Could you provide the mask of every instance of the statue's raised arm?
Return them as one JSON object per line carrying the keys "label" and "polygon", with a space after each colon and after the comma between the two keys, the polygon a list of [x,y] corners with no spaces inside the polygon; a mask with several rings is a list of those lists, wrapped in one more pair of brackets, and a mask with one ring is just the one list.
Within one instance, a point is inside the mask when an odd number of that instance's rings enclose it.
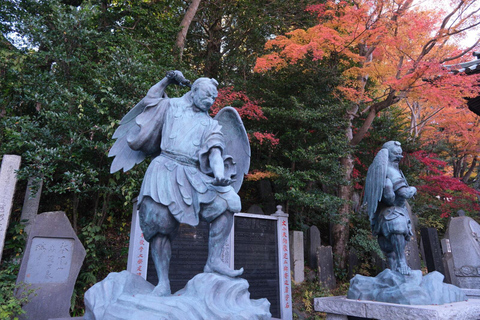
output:
{"label": "statue's raised arm", "polygon": [[[157,139],[149,144],[145,144],[141,147],[135,146],[132,142],[137,140],[140,129],[139,123],[143,119],[136,119],[149,108],[156,107],[162,99],[168,98],[165,92],[166,87],[171,84],[175,84],[190,87],[190,81],[186,79],[180,71],[169,71],[165,77],[151,88],[143,99],[123,117],[112,138],[117,140],[109,152],[109,157],[114,157],[110,170],[111,174],[123,168],[123,173],[129,170],[135,165],[142,162],[148,156],[156,156],[160,151],[160,146],[157,142],[161,139],[160,133],[156,132],[152,130],[151,134],[158,134]],[[143,118],[147,118],[152,112],[143,116]]]}

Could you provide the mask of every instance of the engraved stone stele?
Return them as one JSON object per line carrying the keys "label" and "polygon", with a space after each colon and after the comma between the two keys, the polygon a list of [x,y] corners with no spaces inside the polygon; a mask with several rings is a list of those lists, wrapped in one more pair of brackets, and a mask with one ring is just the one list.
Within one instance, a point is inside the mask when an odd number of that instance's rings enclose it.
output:
{"label": "engraved stone stele", "polygon": [[35,177],[29,178],[23,204],[21,216],[21,220],[25,227],[25,232],[28,234],[30,231],[34,221],[37,215],[43,186],[43,180]]}
{"label": "engraved stone stele", "polygon": [[316,256],[317,256],[318,272],[318,280],[321,286],[328,289],[334,289],[336,286],[336,279],[334,273],[334,267],[332,248],[331,246],[318,246]]}
{"label": "engraved stone stele", "polygon": [[421,237],[424,249],[424,257],[425,263],[429,272],[437,271],[443,274],[445,274],[443,262],[443,256],[441,248],[437,230],[434,228],[421,228]]}
{"label": "engraved stone stele", "polygon": [[304,281],[304,245],[303,232],[299,231],[290,231],[290,255],[291,269],[293,272],[293,279],[296,283],[300,283]]}
{"label": "engraved stone stele", "polygon": [[460,216],[451,219],[445,237],[449,242],[453,259],[454,273],[458,282],[459,287],[470,289],[480,289],[480,226],[476,221],[469,217],[465,216]]}
{"label": "engraved stone stele", "polygon": [[317,259],[316,255],[317,249],[321,244],[321,237],[319,229],[315,226],[311,226],[307,231],[306,236],[306,260],[309,268],[313,270],[317,269],[318,267]]}
{"label": "engraved stone stele", "polygon": [[16,155],[4,155],[2,161],[0,172],[0,261],[1,261],[4,244],[10,216],[12,207],[14,193],[17,180],[16,173],[15,171],[20,168],[21,157]]}
{"label": "engraved stone stele", "polygon": [[75,233],[69,221],[64,212],[58,211],[43,213],[37,216],[29,235],[25,252],[17,279],[17,284],[22,288],[18,291],[19,296],[23,291],[33,289],[34,293],[29,296],[29,301],[23,308],[26,312],[20,319],[48,320],[54,318],[70,317],[69,312],[74,286],[85,257],[85,250]]}

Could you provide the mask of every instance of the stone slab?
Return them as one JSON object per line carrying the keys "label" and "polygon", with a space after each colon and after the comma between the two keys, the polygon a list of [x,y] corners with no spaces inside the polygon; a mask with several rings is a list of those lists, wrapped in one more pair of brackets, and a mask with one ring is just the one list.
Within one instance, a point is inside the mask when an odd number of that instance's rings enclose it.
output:
{"label": "stone slab", "polygon": [[0,171],[0,262],[2,258],[2,254],[5,242],[5,239],[10,217],[17,179],[15,171],[20,168],[21,157],[16,155],[4,155],[2,161]]}
{"label": "stone slab", "polygon": [[317,226],[312,226],[307,230],[306,235],[306,255],[307,265],[313,270],[317,269],[318,267],[318,263],[316,254],[317,250],[318,247],[321,246],[321,235],[319,230]]}
{"label": "stone slab", "polygon": [[331,246],[321,246],[317,248],[318,279],[320,284],[325,288],[332,289],[336,287],[336,280],[334,272],[334,266],[332,248]]}
{"label": "stone slab", "polygon": [[460,216],[451,219],[446,233],[445,238],[449,239],[453,261],[453,272],[459,287],[471,289],[480,289],[480,226],[476,221],[469,217],[464,216]]}
{"label": "stone slab", "polygon": [[443,264],[443,256],[437,231],[435,228],[421,228],[421,236],[425,254],[424,256],[426,265],[429,272],[437,271],[445,275],[445,272]]}
{"label": "stone slab", "polygon": [[328,313],[327,314],[327,319],[336,319],[328,317],[330,314],[338,316],[337,319],[343,319],[340,317],[351,316],[360,317],[369,319],[390,320],[413,320],[471,320],[480,319],[480,300],[474,299],[466,301],[440,305],[404,305],[371,301],[350,300],[343,296],[336,297],[314,298],[314,307],[315,311]]}
{"label": "stone slab", "polygon": [[468,299],[480,299],[480,289],[474,289],[462,288],[463,293],[464,292]]}
{"label": "stone slab", "polygon": [[304,280],[304,243],[303,232],[299,231],[290,231],[290,257],[291,269],[293,272],[293,281],[297,283],[302,283]]}
{"label": "stone slab", "polygon": [[71,298],[76,280],[85,256],[85,250],[75,233],[69,221],[64,212],[59,211],[42,213],[36,218],[29,235],[25,252],[17,279],[17,285],[27,284],[26,290],[35,289],[34,295],[29,297],[29,302],[22,308],[27,312],[19,319],[38,320],[47,320],[53,318],[69,317]]}
{"label": "stone slab", "polygon": [[21,215],[21,220],[25,227],[25,232],[28,234],[30,231],[38,212],[42,192],[43,184],[43,180],[33,177],[28,179],[27,187],[24,199]]}

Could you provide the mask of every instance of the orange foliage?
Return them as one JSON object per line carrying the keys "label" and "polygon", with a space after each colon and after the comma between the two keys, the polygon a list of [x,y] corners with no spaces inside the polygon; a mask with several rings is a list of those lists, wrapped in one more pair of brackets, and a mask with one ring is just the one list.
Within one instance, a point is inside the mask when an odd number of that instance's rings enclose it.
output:
{"label": "orange foliage", "polygon": [[[308,10],[318,16],[319,24],[307,30],[296,30],[267,42],[265,48],[269,53],[257,59],[255,72],[264,72],[273,69],[279,69],[311,56],[315,60],[334,57],[343,67],[344,82],[337,88],[343,96],[356,104],[365,106],[365,109],[357,108],[351,113],[368,112],[376,113],[407,97],[435,107],[465,107],[465,98],[478,95],[479,90],[476,86],[479,77],[451,73],[444,65],[459,61],[468,50],[461,50],[454,40],[464,37],[465,30],[475,28],[480,22],[479,13],[479,4],[472,0],[451,2],[455,5],[450,11],[436,9],[424,9],[413,5],[413,0],[362,0],[351,2],[330,0],[325,3],[309,7]],[[358,133],[364,135],[369,125]]]}

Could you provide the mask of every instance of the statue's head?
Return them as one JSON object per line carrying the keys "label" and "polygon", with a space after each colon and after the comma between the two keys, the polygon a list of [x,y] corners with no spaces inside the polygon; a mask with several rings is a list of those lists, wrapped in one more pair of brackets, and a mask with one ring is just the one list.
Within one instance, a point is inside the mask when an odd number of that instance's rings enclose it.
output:
{"label": "statue's head", "polygon": [[218,83],[215,79],[207,78],[198,78],[193,84],[191,89],[193,98],[194,105],[199,109],[203,111],[208,111],[215,101],[218,95],[217,89]]}
{"label": "statue's head", "polygon": [[402,152],[401,143],[397,141],[389,141],[384,144],[382,148],[387,149],[389,152],[389,161],[398,163],[403,157]]}

